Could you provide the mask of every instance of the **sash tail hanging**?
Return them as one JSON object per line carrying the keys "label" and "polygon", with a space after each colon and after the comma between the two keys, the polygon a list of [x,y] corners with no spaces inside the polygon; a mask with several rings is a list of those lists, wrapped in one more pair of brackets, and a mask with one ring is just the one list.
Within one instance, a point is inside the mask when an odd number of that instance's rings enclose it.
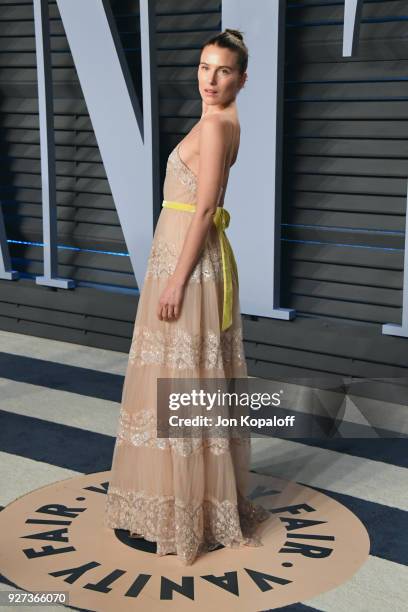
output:
{"label": "sash tail hanging", "polygon": [[[228,238],[225,233],[225,229],[229,226],[230,218],[229,212],[223,207],[217,207],[215,214],[213,216],[213,221],[216,227],[218,233],[222,258],[223,278],[224,286],[222,324],[220,329],[224,331],[230,327],[232,323],[233,295],[232,273],[233,269],[238,283],[238,275],[237,266],[233,251]],[[163,200],[163,207],[192,212],[196,209],[196,203],[184,203],[180,202]]]}

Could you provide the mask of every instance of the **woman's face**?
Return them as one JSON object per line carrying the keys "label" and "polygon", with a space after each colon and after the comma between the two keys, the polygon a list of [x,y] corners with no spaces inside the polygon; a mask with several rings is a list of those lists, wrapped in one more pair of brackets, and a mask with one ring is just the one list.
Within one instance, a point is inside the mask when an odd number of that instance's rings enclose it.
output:
{"label": "woman's face", "polygon": [[246,73],[240,75],[237,63],[238,56],[236,52],[226,48],[222,48],[215,45],[208,45],[202,51],[198,68],[198,81],[200,94],[204,102],[208,105],[214,105],[222,108],[230,103],[234,99],[246,80]]}

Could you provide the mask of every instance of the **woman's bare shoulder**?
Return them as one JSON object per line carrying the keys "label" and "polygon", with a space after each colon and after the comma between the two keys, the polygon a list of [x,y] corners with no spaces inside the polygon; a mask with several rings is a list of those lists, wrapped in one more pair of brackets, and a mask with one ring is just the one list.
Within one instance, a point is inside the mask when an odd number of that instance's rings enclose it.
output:
{"label": "woman's bare shoulder", "polygon": [[228,165],[230,165],[233,154],[234,145],[236,128],[233,122],[229,116],[224,116],[223,113],[214,113],[214,114],[206,116],[202,119],[202,124],[199,137],[200,144],[199,145],[200,149],[207,143],[210,147],[214,146],[217,141],[220,147],[226,149],[228,157],[230,160]]}
{"label": "woman's bare shoulder", "polygon": [[201,131],[208,133],[221,133],[225,135],[227,133],[232,133],[235,126],[233,119],[229,115],[225,115],[221,112],[208,115],[203,117],[201,121]]}

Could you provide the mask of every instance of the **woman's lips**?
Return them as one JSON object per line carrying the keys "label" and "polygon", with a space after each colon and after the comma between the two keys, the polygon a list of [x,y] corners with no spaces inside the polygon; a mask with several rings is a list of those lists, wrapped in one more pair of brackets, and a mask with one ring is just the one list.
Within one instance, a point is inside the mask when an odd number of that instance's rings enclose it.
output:
{"label": "woman's lips", "polygon": [[206,91],[207,95],[211,95],[212,96],[217,94],[217,92],[213,92],[209,90],[205,90],[205,93]]}

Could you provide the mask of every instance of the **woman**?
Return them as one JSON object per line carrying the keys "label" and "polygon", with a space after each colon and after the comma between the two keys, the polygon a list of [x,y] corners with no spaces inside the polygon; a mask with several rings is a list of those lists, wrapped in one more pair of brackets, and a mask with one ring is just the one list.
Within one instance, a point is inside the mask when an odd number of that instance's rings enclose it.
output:
{"label": "woman", "polygon": [[220,546],[263,545],[254,533],[259,523],[269,518],[269,512],[245,498],[250,456],[249,438],[211,437],[176,438],[157,437],[157,382],[159,378],[229,379],[247,377],[238,292],[238,275],[232,250],[223,230],[228,226],[229,214],[222,206],[230,168],[237,158],[240,132],[235,98],[245,82],[248,53],[240,31],[228,29],[206,42],[202,49],[198,71],[199,90],[202,97],[202,115],[199,121],[169,156],[163,189],[164,202],[156,227],[144,282],[139,301],[123,392],[120,417],[104,520],[107,527],[129,530],[131,537],[141,537],[157,543],[157,555],[177,554],[183,565],[191,565],[198,555]]}

